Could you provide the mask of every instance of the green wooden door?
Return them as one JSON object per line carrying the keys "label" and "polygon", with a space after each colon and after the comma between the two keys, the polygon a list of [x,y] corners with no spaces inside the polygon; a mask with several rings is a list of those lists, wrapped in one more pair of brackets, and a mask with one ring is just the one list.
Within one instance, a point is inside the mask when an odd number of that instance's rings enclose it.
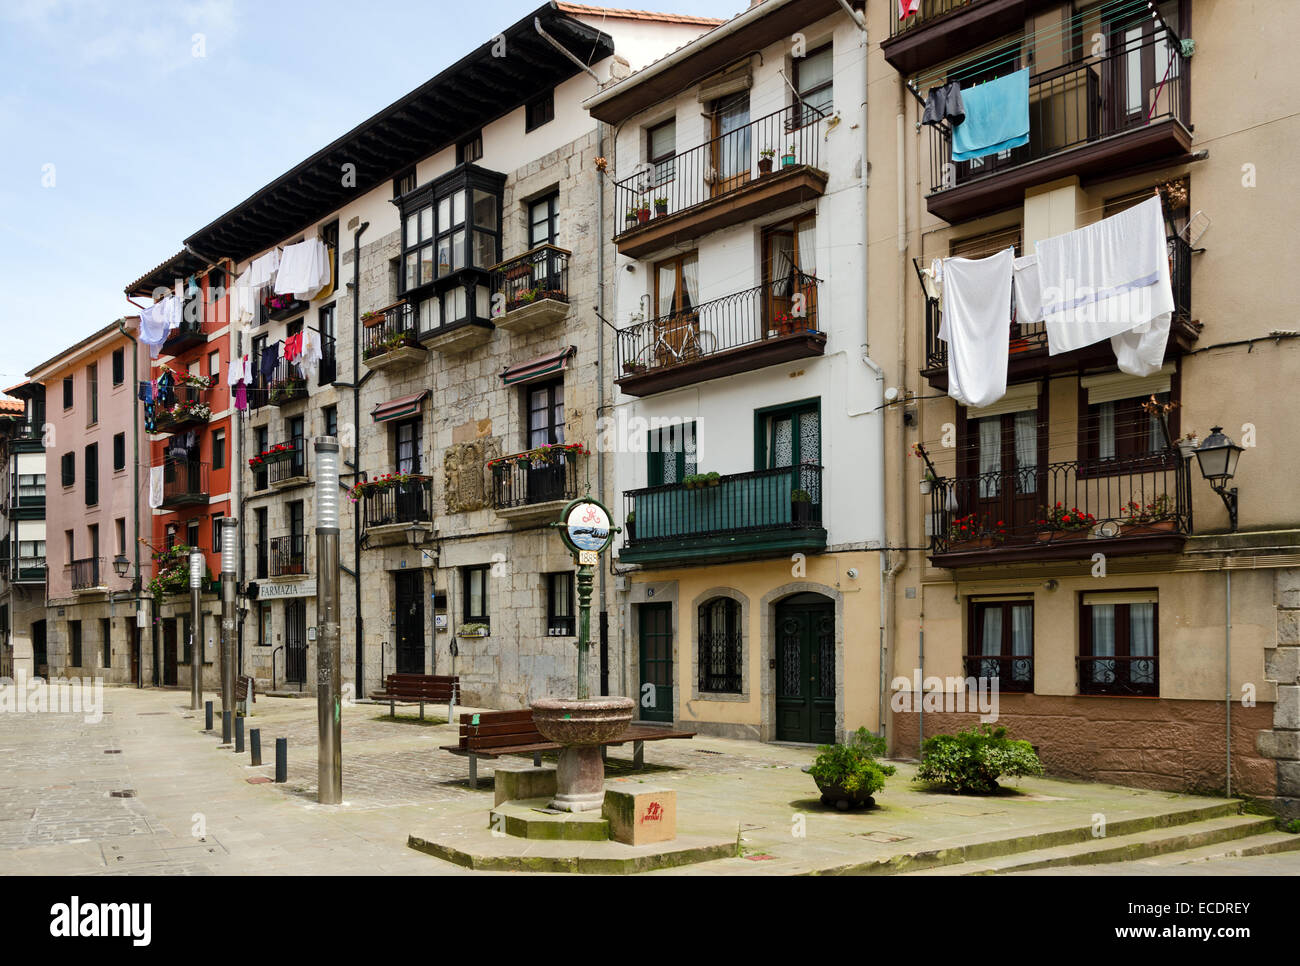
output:
{"label": "green wooden door", "polygon": [[833,743],[835,739],[835,617],[832,603],[815,595],[802,594],[777,606],[776,615],[777,680],[776,713],[776,740],[817,743]]}
{"label": "green wooden door", "polygon": [[639,605],[640,686],[639,691],[640,719],[650,721],[673,721],[672,607],[670,603]]}

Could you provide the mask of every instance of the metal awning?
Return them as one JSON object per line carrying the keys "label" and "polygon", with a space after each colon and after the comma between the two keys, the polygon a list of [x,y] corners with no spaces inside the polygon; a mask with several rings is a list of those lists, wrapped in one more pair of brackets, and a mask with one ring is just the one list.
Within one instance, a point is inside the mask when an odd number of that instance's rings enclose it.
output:
{"label": "metal awning", "polygon": [[512,385],[531,381],[564,371],[568,366],[568,362],[576,352],[576,346],[571,345],[559,351],[538,357],[523,363],[505,368],[500,374],[504,385]]}
{"label": "metal awning", "polygon": [[420,414],[425,400],[431,392],[427,389],[420,392],[396,398],[387,402],[377,404],[372,411],[372,416],[376,423]]}

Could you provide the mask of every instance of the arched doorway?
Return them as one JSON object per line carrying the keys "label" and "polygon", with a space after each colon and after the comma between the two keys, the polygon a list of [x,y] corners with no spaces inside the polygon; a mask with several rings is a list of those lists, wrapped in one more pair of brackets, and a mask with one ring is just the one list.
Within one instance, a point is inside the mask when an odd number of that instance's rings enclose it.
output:
{"label": "arched doorway", "polygon": [[814,743],[834,743],[836,711],[835,606],[831,599],[816,593],[804,592],[783,599],[775,606],[776,709],[775,740]]}

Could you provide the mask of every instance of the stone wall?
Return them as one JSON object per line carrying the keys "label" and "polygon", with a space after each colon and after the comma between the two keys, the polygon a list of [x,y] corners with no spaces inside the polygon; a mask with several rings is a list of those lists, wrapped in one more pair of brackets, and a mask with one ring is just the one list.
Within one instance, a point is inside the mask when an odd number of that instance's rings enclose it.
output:
{"label": "stone wall", "polygon": [[1276,683],[1278,696],[1273,709],[1272,727],[1259,732],[1257,743],[1259,754],[1275,761],[1277,810],[1287,817],[1300,818],[1300,569],[1279,569],[1275,575],[1275,599],[1277,627],[1276,647],[1265,649],[1265,679]]}

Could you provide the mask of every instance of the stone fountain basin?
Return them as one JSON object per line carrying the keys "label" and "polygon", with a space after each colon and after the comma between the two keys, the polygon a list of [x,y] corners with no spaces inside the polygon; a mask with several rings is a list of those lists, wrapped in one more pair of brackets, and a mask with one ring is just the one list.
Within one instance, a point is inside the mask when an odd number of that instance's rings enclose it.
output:
{"label": "stone fountain basin", "polygon": [[573,699],[549,697],[539,698],[531,703],[536,729],[549,740],[567,746],[595,745],[614,738],[623,733],[633,718],[636,703],[628,697],[603,696],[585,699]]}

